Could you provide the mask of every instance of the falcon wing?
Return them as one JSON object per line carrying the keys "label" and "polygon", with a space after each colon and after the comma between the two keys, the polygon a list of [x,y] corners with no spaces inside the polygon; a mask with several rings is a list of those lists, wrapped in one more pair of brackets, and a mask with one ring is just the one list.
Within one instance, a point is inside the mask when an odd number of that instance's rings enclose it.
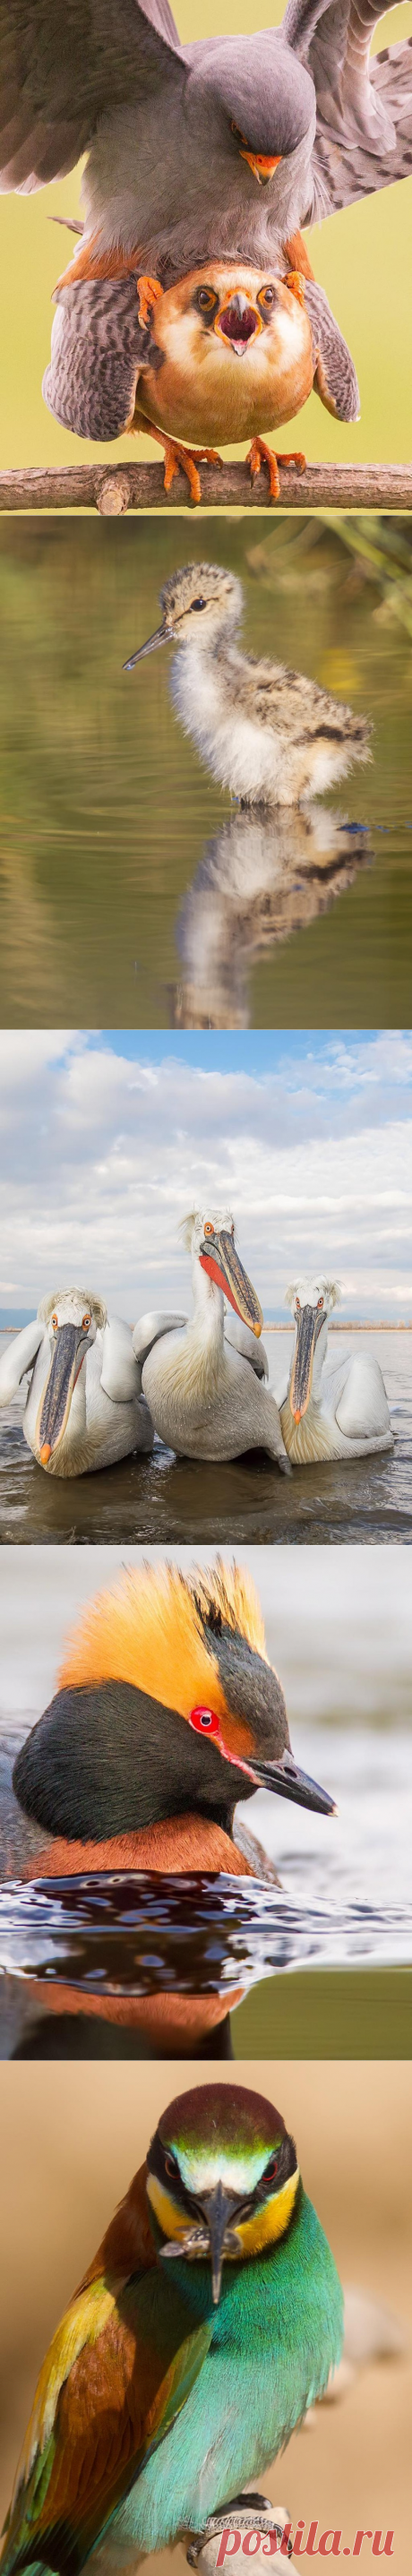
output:
{"label": "falcon wing", "polygon": [[133,418],[137,381],[142,365],[150,363],[150,331],[140,323],[135,277],[131,274],[119,280],[85,280],[57,291],[56,308],[52,329],[50,361],[44,375],[42,389],[46,405],[60,423],[81,437],[102,442],[113,440],[123,433]]}
{"label": "falcon wing", "polygon": [[324,291],[315,281],[305,279],[304,285],[305,305],[308,312],[312,331],[313,355],[315,364],[314,391],[318,393],[325,407],[337,418],[348,421],[358,420],[360,413],[360,393],[355,369],[349,349],[336,323]]}
{"label": "falcon wing", "polygon": [[311,220],[334,211],[408,175],[412,168],[412,40],[388,49],[370,59],[370,39],[384,12],[375,0],[332,0],[332,5],[312,10],[312,34],[307,0],[291,0],[284,21],[284,32],[312,74],[317,95],[317,124],[312,163],[314,193]]}
{"label": "falcon wing", "polygon": [[69,171],[89,146],[99,118],[144,95],[145,91],[172,79],[181,86],[185,63],[168,0],[115,0],[73,0],[0,0],[0,187],[27,191]]}
{"label": "falcon wing", "polygon": [[[194,2331],[182,2296],[157,2263],[142,2205],[141,2245],[129,2275],[118,2267],[110,2272],[110,2238],[116,2235],[116,2219],[101,2252],[104,2266],[87,2277],[54,2336],[41,2372],[6,2529],[2,2576],[39,2561],[67,2576],[75,2576],[107,2522],[134,2483],[145,2458],[167,2432],[190,2393],[207,2353],[213,2329],[211,2322]],[[144,2198],[144,2167],[132,2189]]]}

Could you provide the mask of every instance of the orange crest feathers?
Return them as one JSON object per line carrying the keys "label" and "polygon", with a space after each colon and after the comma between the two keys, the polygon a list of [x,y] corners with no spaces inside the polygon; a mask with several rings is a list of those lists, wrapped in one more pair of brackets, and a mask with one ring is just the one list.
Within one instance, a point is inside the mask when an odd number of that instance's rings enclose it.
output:
{"label": "orange crest feathers", "polygon": [[203,1616],[207,1617],[210,1611],[220,1611],[224,1624],[243,1635],[253,1650],[268,1662],[263,1617],[257,1593],[252,1579],[247,1570],[238,1566],[234,1560],[226,1566],[221,1558],[217,1558],[214,1566],[210,1569],[199,1567],[191,1579]]}
{"label": "orange crest feathers", "polygon": [[177,1566],[167,1563],[128,1570],[111,1590],[100,1594],[87,1610],[69,1645],[58,1675],[57,1688],[92,1686],[109,1679],[127,1682],[188,1718],[194,1705],[211,1705],[221,1718],[226,1705],[212,1638],[204,1634],[203,1620],[219,1611],[225,1624],[246,1637],[250,1645],[267,1660],[263,1620],[254,1585],[248,1574],[234,1563],[226,1568],[218,1558],[215,1567],[195,1569],[188,1582]]}

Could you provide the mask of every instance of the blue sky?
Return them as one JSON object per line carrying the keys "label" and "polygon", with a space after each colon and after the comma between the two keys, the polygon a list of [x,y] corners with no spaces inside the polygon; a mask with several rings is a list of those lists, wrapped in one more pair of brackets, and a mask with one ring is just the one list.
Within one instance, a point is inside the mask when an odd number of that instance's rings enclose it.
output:
{"label": "blue sky", "polygon": [[344,1316],[406,1318],[411,1315],[412,1036],[407,1032],[184,1033],[48,1031],[0,1031],[0,1111],[1,1313],[35,1311],[41,1294],[72,1283],[101,1295],[132,1322],[148,1308],[190,1304],[190,1266],[179,1236],[179,1222],[192,1209],[233,1212],[241,1252],[267,1316],[284,1317],[285,1287],[296,1276],[324,1274],[342,1282]]}

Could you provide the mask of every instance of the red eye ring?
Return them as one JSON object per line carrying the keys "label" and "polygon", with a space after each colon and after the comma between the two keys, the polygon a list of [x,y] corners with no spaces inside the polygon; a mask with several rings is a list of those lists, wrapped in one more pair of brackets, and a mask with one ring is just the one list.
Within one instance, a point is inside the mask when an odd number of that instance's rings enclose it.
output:
{"label": "red eye ring", "polygon": [[220,1722],[215,1712],[205,1707],[197,1706],[191,1711],[189,1722],[195,1731],[202,1733],[208,1732],[216,1737],[220,1735]]}
{"label": "red eye ring", "polygon": [[324,1304],[324,1298],[320,1297],[317,1302],[318,1310],[323,1308]]}

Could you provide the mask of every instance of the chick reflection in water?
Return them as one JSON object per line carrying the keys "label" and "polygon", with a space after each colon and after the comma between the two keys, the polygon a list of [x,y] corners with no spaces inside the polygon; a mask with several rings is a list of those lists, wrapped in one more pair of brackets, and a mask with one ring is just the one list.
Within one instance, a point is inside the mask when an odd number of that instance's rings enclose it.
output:
{"label": "chick reflection in water", "polygon": [[314,924],[353,883],[360,868],[370,863],[373,855],[368,834],[321,807],[236,809],[206,848],[195,878],[183,901],[177,933],[183,973],[172,999],[173,1025],[184,1027],[243,1027],[249,1025],[248,982],[253,961],[297,932]]}
{"label": "chick reflection in water", "polygon": [[354,763],[369,759],[369,724],[304,675],[268,659],[244,654],[236,637],[244,609],[241,582],[224,568],[203,563],[190,566],[171,575],[160,595],[163,621],[152,637],[123,666],[130,671],[140,659],[169,642],[177,649],[170,687],[178,715],[216,779],[245,805],[293,806],[339,781]]}

